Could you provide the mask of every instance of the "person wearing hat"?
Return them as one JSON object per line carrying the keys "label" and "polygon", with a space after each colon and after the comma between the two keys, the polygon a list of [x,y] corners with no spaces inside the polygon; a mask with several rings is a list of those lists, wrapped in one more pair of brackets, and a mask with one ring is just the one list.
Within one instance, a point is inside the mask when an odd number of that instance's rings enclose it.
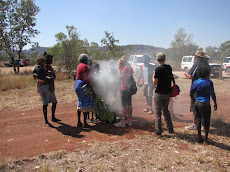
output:
{"label": "person wearing hat", "polygon": [[[192,85],[194,81],[198,79],[197,69],[201,66],[208,66],[208,67],[210,70],[208,78],[210,78],[210,76],[211,68],[210,68],[208,60],[207,61],[208,56],[206,55],[205,55],[204,51],[197,50],[194,56],[196,57],[194,57],[196,61],[193,65],[191,69],[189,70],[188,74],[188,78],[192,79],[192,81],[191,85]],[[193,124],[189,126],[184,127],[187,129],[188,129],[192,130],[197,129],[196,123],[195,120],[194,103],[193,99],[191,99],[190,111],[193,112]],[[196,97],[196,95],[192,95],[195,97]]]}

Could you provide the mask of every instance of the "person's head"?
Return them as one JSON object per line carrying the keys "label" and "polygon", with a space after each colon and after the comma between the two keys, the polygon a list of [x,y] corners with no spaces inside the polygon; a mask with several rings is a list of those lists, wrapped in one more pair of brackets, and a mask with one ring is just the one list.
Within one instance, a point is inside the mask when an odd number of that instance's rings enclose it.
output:
{"label": "person's head", "polygon": [[52,65],[53,60],[53,56],[49,54],[46,53],[48,52],[44,52],[44,57],[46,60],[46,64],[50,65],[51,63]]}
{"label": "person's head", "polygon": [[162,52],[160,52],[156,54],[156,58],[159,63],[164,63],[166,58],[166,55]]}
{"label": "person's head", "polygon": [[207,66],[200,66],[197,70],[198,77],[201,78],[208,78],[210,74],[210,68]]}
{"label": "person's head", "polygon": [[42,58],[37,59],[37,65],[43,65],[43,67],[46,63],[46,59],[42,57]]}
{"label": "person's head", "polygon": [[90,67],[94,66],[93,65],[93,60],[90,58],[88,58],[87,66],[88,65]]}
{"label": "person's head", "polygon": [[89,59],[87,54],[82,53],[82,54],[79,55],[78,61],[81,63],[83,63],[87,65],[88,61],[88,59]]}
{"label": "person's head", "polygon": [[125,62],[127,60],[127,56],[125,55],[121,56],[121,57]]}
{"label": "person's head", "polygon": [[125,67],[125,60],[122,58],[121,57],[118,61],[118,65],[120,71],[121,70]]}
{"label": "person's head", "polygon": [[99,73],[100,69],[100,64],[96,62],[97,63],[94,63],[92,67],[94,72],[97,73]]}
{"label": "person's head", "polygon": [[143,56],[144,60],[144,65],[148,65],[150,61],[150,57],[147,55],[145,55]]}
{"label": "person's head", "polygon": [[205,51],[197,50],[195,54],[195,60],[198,61],[207,57],[204,52]]}

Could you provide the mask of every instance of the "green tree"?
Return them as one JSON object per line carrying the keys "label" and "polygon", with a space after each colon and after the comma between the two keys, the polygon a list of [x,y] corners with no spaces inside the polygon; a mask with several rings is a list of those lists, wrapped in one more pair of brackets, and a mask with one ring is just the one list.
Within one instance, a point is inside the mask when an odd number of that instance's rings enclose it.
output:
{"label": "green tree", "polygon": [[103,57],[101,51],[100,51],[98,43],[94,42],[91,42],[89,45],[88,50],[89,56],[97,60],[99,60],[103,59]]}
{"label": "green tree", "polygon": [[78,62],[78,58],[81,53],[87,53],[88,41],[86,40],[80,40],[78,35],[77,30],[74,26],[68,26],[67,24],[66,28],[68,33],[68,35],[65,35],[65,34],[61,32],[55,35],[55,36],[57,40],[57,44],[53,47],[50,50],[52,54],[53,54],[58,65],[59,69],[64,68],[67,72],[71,73],[76,67]]}
{"label": "green tree", "polygon": [[221,56],[221,60],[223,63],[224,58],[230,56],[230,41],[225,41],[227,42],[222,43],[220,47],[219,48]]}
{"label": "green tree", "polygon": [[[18,56],[18,60],[21,60],[22,50],[26,45],[31,43],[31,38],[34,37],[40,33],[35,29],[34,28],[36,24],[36,20],[35,16],[37,15],[40,10],[38,6],[35,5],[34,0],[22,0],[19,2],[16,0],[0,0],[0,7],[1,11],[0,18],[1,22],[0,27],[1,47],[0,45],[1,50],[5,50],[10,57],[10,59],[12,62],[14,70],[16,73],[15,62],[15,57]],[[19,72],[19,67],[18,65],[18,71],[16,72]]]}
{"label": "green tree", "polygon": [[213,60],[221,60],[220,57],[220,53],[218,48],[214,46],[208,46],[208,48],[207,46],[205,50],[207,55]]}
{"label": "green tree", "polygon": [[101,41],[102,45],[106,47],[106,51],[103,54],[103,55],[105,59],[110,59],[108,58],[114,57],[119,58],[123,53],[123,49],[115,44],[120,42],[118,41],[120,40],[116,40],[114,37],[113,33],[109,33],[108,31],[105,31],[105,38],[101,39]]}
{"label": "green tree", "polygon": [[172,61],[173,60],[179,67],[182,57],[185,55],[190,55],[195,53],[195,52],[198,48],[198,46],[192,41],[193,37],[192,35],[187,35],[184,28],[181,28],[177,30],[177,32],[174,36],[175,40],[172,41],[171,44],[170,52],[169,53]]}

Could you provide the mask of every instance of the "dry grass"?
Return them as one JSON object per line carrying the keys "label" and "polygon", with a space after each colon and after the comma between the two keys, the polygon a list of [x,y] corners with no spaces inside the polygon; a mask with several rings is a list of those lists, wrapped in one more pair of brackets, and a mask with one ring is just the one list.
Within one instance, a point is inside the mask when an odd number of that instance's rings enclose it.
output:
{"label": "dry grass", "polygon": [[5,75],[2,75],[0,78],[0,91],[5,91],[15,89],[21,89],[35,84],[35,82],[32,76],[24,75],[18,75],[9,74]]}
{"label": "dry grass", "polygon": [[[229,171],[230,163],[230,156],[229,151],[223,147],[218,147],[218,144],[214,143],[212,145],[204,146],[194,142],[195,131],[189,131],[189,137],[185,137],[185,130],[181,128],[176,130],[176,135],[166,135],[163,137],[156,137],[150,132],[143,135],[136,135],[134,139],[128,140],[121,140],[111,143],[94,143],[93,145],[84,141],[84,144],[92,145],[68,154],[65,150],[40,155],[40,156],[28,159],[24,159],[17,161],[5,161],[1,171],[225,171]],[[216,142],[221,141],[218,139],[223,139],[223,136],[216,136]],[[229,138],[225,145],[230,145]],[[212,133],[209,137],[213,138]]]}
{"label": "dry grass", "polygon": [[57,72],[56,75],[56,79],[57,81],[66,80],[70,78],[70,75],[68,73],[64,72]]}

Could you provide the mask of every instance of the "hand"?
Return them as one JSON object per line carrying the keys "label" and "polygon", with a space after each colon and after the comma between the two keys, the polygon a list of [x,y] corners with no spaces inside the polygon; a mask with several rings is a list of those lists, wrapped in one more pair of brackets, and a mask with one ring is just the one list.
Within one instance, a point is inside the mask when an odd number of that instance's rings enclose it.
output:
{"label": "hand", "polygon": [[217,109],[217,104],[214,104],[214,111],[218,110]]}

